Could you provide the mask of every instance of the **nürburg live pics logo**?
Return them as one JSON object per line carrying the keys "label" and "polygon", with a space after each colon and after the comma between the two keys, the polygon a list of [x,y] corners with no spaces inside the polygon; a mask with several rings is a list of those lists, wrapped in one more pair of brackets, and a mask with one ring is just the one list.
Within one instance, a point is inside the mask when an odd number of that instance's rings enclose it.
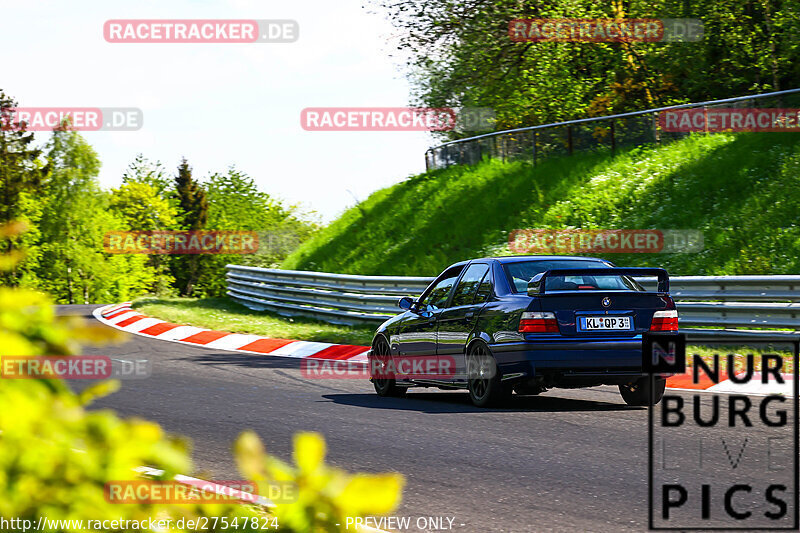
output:
{"label": "n\u00fcrburg live pics logo", "polygon": [[653,335],[644,335],[642,361],[644,370],[650,374],[651,394],[658,391],[657,381],[670,374],[674,375],[661,401],[648,409],[649,528],[653,530],[678,530],[761,531],[796,530],[800,524],[798,512],[798,392],[797,366],[800,341],[794,340],[771,344],[759,340],[760,349],[736,347],[736,353],[726,353],[726,347],[705,346],[694,350],[688,364],[683,336],[673,334]]}

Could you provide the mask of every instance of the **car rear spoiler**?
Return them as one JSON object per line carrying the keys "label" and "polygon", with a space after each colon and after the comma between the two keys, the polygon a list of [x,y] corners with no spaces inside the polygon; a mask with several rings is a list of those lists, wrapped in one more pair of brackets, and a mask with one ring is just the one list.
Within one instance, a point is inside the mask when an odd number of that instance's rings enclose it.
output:
{"label": "car rear spoiler", "polygon": [[669,293],[669,277],[666,269],[657,268],[629,267],[631,268],[605,268],[583,269],[559,269],[549,270],[536,275],[528,282],[527,293],[532,296],[545,294],[546,290],[546,281],[547,277],[562,276],[594,275],[601,276],[616,275],[641,277],[646,276],[655,276],[658,280],[658,286],[657,291],[661,293]]}

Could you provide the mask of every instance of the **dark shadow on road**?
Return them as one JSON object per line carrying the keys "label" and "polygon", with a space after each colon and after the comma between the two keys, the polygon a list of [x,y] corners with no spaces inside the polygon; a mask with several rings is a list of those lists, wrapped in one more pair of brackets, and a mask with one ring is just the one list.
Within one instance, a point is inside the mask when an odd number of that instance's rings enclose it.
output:
{"label": "dark shadow on road", "polygon": [[516,412],[570,412],[587,411],[591,412],[614,411],[645,410],[645,408],[628,406],[623,403],[614,403],[547,396],[513,396],[502,406],[488,409],[476,407],[472,405],[466,392],[410,392],[406,398],[385,398],[372,394],[327,394],[322,397],[335,403],[365,408],[416,411],[430,414],[455,413]]}
{"label": "dark shadow on road", "polygon": [[[287,357],[272,356],[260,354],[253,354],[225,351],[217,352],[206,349],[203,349],[208,352],[201,355],[195,353],[190,356],[175,358],[204,365],[223,367],[232,365],[241,367],[269,369],[291,369],[300,370],[302,359]],[[201,345],[197,348],[203,348]]]}

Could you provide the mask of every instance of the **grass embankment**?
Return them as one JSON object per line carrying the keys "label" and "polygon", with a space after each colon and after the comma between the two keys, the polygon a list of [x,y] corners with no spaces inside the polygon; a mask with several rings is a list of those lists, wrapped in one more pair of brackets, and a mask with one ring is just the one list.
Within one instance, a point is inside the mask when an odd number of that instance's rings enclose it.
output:
{"label": "grass embankment", "polygon": [[297,318],[287,318],[248,309],[226,298],[191,299],[187,298],[147,298],[134,302],[132,307],[143,314],[171,322],[216,330],[260,335],[273,338],[360,345],[371,345],[374,327],[351,327],[334,325],[316,321]]}
{"label": "grass embankment", "polygon": [[670,144],[638,148],[619,154],[584,154],[547,160],[535,166],[522,162],[487,161],[471,167],[455,167],[422,174],[372,194],[302,246],[284,261],[283,268],[369,275],[434,275],[453,262],[480,256],[509,254],[508,233],[518,228],[702,229],[706,248],[700,253],[668,254],[609,254],[602,256],[622,266],[663,266],[676,275],[790,274],[800,272],[800,135],[789,133],[736,134],[696,135]]}

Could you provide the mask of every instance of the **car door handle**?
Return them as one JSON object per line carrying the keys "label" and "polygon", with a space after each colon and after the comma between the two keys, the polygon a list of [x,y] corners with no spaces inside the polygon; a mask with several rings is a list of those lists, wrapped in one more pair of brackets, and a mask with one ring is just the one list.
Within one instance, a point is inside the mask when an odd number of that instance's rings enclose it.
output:
{"label": "car door handle", "polygon": [[465,313],[464,317],[464,321],[467,322],[469,322],[474,316],[474,312],[470,312],[472,311]]}

